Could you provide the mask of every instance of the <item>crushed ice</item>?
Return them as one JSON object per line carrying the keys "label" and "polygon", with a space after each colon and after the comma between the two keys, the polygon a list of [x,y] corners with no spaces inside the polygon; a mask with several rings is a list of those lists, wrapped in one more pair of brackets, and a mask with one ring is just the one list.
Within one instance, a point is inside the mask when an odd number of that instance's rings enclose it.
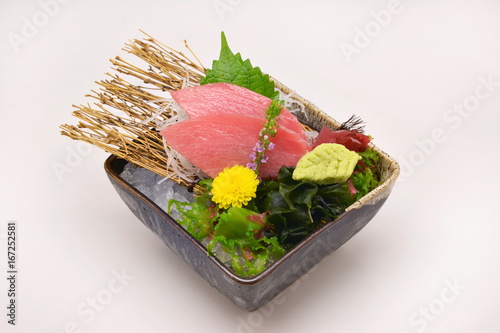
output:
{"label": "crushed ice", "polygon": [[[194,202],[194,194],[176,182],[165,178],[144,168],[136,167],[132,163],[127,163],[120,175],[120,177],[138,190],[151,200],[162,209],[166,212],[168,211],[168,201],[173,198],[178,201],[189,202]],[[225,252],[218,243],[213,250],[214,255],[227,267],[231,269],[231,255]],[[176,206],[172,205],[170,216],[176,220],[181,218],[180,213],[176,210]],[[208,237],[200,242],[206,247],[210,241]]]}
{"label": "crushed ice", "polygon": [[[172,199],[183,202],[194,202],[194,196],[192,192],[189,192],[187,188],[178,184],[170,179],[165,179],[161,176],[153,172],[143,168],[137,167],[130,163],[126,163],[124,169],[120,175],[120,177],[134,187],[151,200],[167,213],[169,200]],[[174,204],[170,215],[176,220],[180,218],[180,213],[176,210]]]}

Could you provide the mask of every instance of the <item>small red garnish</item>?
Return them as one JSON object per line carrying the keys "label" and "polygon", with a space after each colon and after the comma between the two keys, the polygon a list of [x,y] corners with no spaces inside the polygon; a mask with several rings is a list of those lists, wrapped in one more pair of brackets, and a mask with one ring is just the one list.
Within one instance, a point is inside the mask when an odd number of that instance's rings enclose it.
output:
{"label": "small red garnish", "polygon": [[357,173],[365,171],[367,168],[366,164],[363,160],[359,160],[357,164],[353,173],[351,174],[353,175],[357,174]]}
{"label": "small red garnish", "polygon": [[349,186],[349,190],[350,192],[353,196],[353,197],[359,192],[354,186],[351,180],[349,180],[351,179],[347,180],[347,182]]}
{"label": "small red garnish", "polygon": [[247,218],[251,221],[259,224],[263,226],[266,226],[265,216],[270,212],[268,211],[265,212],[260,214],[249,215]]}
{"label": "small red garnish", "polygon": [[248,249],[245,248],[244,250],[244,254],[245,258],[249,260],[253,259],[253,257],[252,252]]}
{"label": "small red garnish", "polygon": [[208,209],[210,212],[209,219],[213,218],[218,215],[218,214],[215,203],[212,203],[208,208]]}

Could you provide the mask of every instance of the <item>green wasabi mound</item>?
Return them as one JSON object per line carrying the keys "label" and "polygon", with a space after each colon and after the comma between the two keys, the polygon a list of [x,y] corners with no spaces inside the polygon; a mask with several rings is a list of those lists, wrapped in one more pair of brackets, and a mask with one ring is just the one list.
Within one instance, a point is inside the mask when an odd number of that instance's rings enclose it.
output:
{"label": "green wasabi mound", "polygon": [[326,185],[345,182],[352,174],[357,163],[362,158],[357,153],[349,150],[342,145],[333,143],[326,143],[318,146],[314,149],[301,157],[293,173],[292,178],[297,181],[309,181],[321,185]]}

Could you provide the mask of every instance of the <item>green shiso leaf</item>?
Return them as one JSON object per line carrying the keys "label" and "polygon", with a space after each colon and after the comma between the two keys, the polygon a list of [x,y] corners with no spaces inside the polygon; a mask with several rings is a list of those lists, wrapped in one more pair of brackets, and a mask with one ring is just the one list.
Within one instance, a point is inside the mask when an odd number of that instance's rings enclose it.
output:
{"label": "green shiso leaf", "polygon": [[268,74],[264,75],[259,67],[253,67],[249,59],[243,61],[240,53],[234,54],[229,47],[224,32],[221,32],[221,50],[219,60],[213,60],[212,69],[207,69],[205,77],[200,78],[200,85],[212,83],[223,82],[234,84],[248,89],[272,99],[276,99],[279,93],[275,89],[274,84],[270,79]]}

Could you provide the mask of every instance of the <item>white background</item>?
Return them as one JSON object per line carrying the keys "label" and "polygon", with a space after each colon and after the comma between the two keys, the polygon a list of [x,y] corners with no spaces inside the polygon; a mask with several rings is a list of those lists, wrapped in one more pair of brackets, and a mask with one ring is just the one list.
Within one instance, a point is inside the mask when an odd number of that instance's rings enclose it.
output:
{"label": "white background", "polygon": [[[0,1],[0,133],[1,137],[0,266],[0,327],[2,332],[375,332],[500,332],[499,191],[498,129],[500,100],[500,2],[495,0],[455,1],[402,1],[391,7],[388,1],[262,1],[237,0],[189,1],[14,1]],[[225,31],[230,47],[339,120],[344,121],[354,112],[368,122],[366,129],[378,146],[398,160],[404,170],[389,200],[367,227],[284,293],[280,300],[252,314],[239,309],[190,269],[132,215],[114,191],[102,166],[108,154],[59,135],[59,124],[75,122],[72,105],[91,102],[86,96],[111,67],[109,59],[125,53],[120,49],[129,38],[142,38],[141,29],[173,48],[182,49],[185,38],[206,67],[219,55],[220,31]],[[6,232],[8,221],[18,221],[18,245],[17,326],[7,325]],[[98,295],[106,304],[95,311],[90,304]],[[60,174],[54,166],[66,165],[71,170]],[[113,274],[123,274],[126,280],[120,283]],[[461,116],[453,107],[465,109]],[[361,37],[366,28],[371,36]]]}

